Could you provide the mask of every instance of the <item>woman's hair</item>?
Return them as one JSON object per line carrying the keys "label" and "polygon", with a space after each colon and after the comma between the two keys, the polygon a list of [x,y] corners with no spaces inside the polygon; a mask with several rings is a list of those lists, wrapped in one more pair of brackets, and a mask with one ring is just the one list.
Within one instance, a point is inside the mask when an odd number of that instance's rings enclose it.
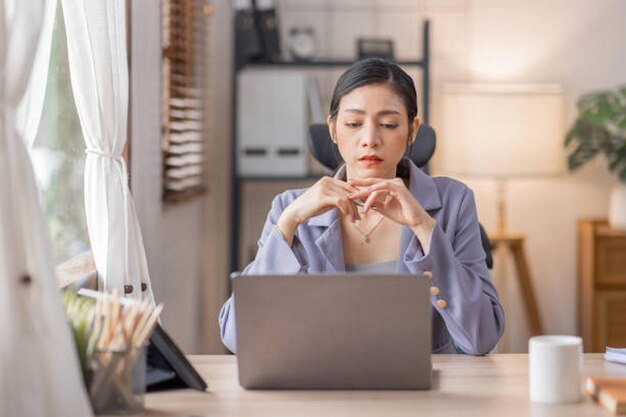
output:
{"label": "woman's hair", "polygon": [[330,116],[333,121],[336,121],[340,101],[343,97],[359,87],[374,84],[388,84],[404,101],[408,116],[408,123],[411,124],[417,115],[417,96],[414,84],[412,78],[403,70],[397,65],[383,59],[377,58],[370,58],[355,62],[341,75],[336,84],[331,101],[330,108]]}

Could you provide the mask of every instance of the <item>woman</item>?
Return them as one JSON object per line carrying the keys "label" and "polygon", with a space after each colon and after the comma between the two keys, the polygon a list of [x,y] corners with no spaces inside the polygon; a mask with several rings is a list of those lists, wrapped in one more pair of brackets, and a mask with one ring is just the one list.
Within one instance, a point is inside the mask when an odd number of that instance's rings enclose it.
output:
{"label": "woman", "polygon": [[[433,353],[463,352],[477,355],[489,353],[503,333],[504,315],[495,289],[490,280],[481,243],[473,192],[463,184],[450,178],[431,178],[402,156],[413,141],[419,125],[416,91],[412,79],[396,65],[380,59],[369,59],[354,63],[339,79],[335,88],[327,121],[332,138],[344,162],[333,177],[324,177],[306,190],[287,190],[275,198],[263,230],[255,260],[244,270],[243,274],[287,274],[347,271],[371,271],[381,273],[426,273],[432,276],[433,334]],[[232,352],[236,351],[234,302],[232,296],[221,309],[220,318],[222,341]]]}

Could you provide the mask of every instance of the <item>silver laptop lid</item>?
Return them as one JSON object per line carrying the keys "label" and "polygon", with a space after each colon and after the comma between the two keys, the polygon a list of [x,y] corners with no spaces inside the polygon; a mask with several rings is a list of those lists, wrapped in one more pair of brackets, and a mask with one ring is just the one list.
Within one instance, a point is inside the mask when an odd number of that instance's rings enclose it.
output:
{"label": "silver laptop lid", "polygon": [[429,389],[431,380],[431,309],[428,280],[425,276],[407,275],[379,275],[343,274],[338,275],[252,276],[240,276],[234,279],[239,376],[240,384],[246,388],[317,389]]}

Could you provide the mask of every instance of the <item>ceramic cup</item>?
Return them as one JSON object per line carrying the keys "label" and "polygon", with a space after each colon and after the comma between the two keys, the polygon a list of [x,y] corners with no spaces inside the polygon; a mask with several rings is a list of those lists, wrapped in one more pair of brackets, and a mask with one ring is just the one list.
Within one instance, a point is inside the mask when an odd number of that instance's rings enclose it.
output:
{"label": "ceramic cup", "polygon": [[530,400],[539,403],[549,403],[553,404],[578,402],[581,398],[582,343],[582,339],[576,336],[556,335],[548,335],[544,336],[536,336],[529,339],[529,386]]}

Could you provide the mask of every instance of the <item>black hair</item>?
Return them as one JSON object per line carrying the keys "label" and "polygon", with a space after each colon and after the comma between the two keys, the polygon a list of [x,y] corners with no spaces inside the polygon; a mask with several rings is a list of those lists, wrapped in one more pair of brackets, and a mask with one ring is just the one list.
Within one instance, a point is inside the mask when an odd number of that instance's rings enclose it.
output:
{"label": "black hair", "polygon": [[393,89],[404,101],[408,116],[409,127],[417,115],[418,110],[417,105],[417,96],[414,82],[410,76],[396,64],[380,58],[369,58],[361,60],[355,62],[341,75],[336,84],[331,101],[329,114],[332,121],[336,121],[341,98],[360,87],[373,84],[386,84],[392,87]]}

